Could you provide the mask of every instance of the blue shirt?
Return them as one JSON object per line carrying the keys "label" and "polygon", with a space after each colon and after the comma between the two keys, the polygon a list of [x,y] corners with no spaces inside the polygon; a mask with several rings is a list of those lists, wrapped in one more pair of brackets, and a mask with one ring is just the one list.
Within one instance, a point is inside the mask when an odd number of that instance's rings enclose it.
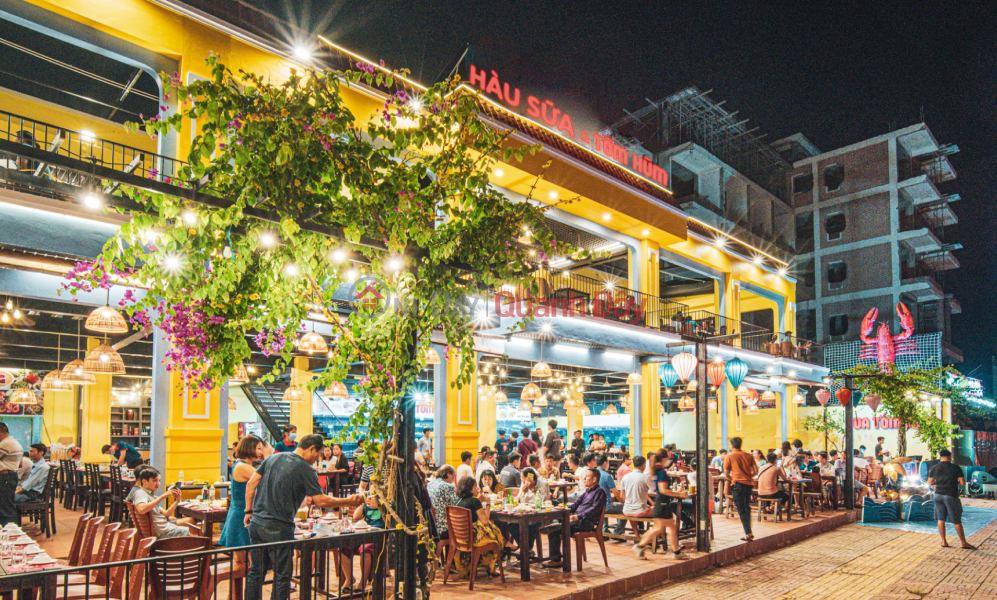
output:
{"label": "blue shirt", "polygon": [[599,487],[605,490],[607,507],[613,498],[612,491],[616,487],[614,479],[609,472],[602,468],[597,469],[600,472]]}
{"label": "blue shirt", "polygon": [[713,458],[711,462],[711,466],[719,469],[723,469],[723,457],[719,454]]}
{"label": "blue shirt", "polygon": [[297,446],[297,442],[291,440],[290,444],[287,444],[282,440],[276,444],[275,443],[274,450],[275,453],[290,452],[294,452]]}
{"label": "blue shirt", "polygon": [[44,459],[33,463],[31,470],[27,478],[20,487],[26,491],[32,491],[40,494],[44,491],[50,467]]}
{"label": "blue shirt", "polygon": [[123,442],[115,442],[113,446],[114,450],[113,455],[115,459],[119,459],[123,450],[125,454],[125,464],[144,461],[141,455],[133,445]]}

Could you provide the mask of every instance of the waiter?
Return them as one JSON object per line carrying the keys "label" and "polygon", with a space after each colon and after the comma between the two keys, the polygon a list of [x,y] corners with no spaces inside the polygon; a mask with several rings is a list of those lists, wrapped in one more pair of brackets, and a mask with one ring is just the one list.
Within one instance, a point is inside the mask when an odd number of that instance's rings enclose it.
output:
{"label": "waiter", "polygon": [[24,455],[23,449],[19,442],[10,435],[7,424],[0,422],[0,524],[19,523],[19,519],[14,500],[15,494],[18,484],[18,468]]}

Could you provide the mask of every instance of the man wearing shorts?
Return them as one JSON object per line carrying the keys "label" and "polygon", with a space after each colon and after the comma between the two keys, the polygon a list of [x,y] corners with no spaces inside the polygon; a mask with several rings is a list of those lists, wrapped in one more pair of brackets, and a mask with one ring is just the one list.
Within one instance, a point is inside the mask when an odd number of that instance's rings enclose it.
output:
{"label": "man wearing shorts", "polygon": [[976,549],[966,540],[961,520],[962,514],[962,506],[959,498],[960,486],[965,486],[965,478],[961,468],[952,463],[951,451],[944,449],[939,452],[940,463],[932,466],[928,473],[928,486],[935,486],[934,505],[935,518],[938,522],[938,526],[942,547],[948,547],[946,539],[946,520],[952,523],[959,537],[962,549]]}

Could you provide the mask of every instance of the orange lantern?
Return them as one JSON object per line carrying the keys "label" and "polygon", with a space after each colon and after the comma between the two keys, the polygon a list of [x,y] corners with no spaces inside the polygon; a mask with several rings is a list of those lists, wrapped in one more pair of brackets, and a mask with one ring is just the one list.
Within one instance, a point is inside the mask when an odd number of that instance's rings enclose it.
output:
{"label": "orange lantern", "polygon": [[716,361],[709,364],[707,368],[707,375],[714,387],[719,388],[724,382],[726,378],[725,367],[725,363],[720,361]]}
{"label": "orange lantern", "polygon": [[838,389],[835,394],[837,398],[842,406],[847,406],[852,398],[852,391],[848,388],[843,387]]}

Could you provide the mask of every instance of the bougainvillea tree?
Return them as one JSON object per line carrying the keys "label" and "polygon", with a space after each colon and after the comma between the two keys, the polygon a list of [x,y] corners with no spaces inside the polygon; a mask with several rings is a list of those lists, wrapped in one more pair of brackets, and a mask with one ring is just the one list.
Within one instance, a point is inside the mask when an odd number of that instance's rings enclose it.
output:
{"label": "bougainvillea tree", "polygon": [[[585,253],[555,241],[545,225],[539,202],[513,202],[488,183],[489,170],[497,160],[518,160],[536,147],[505,148],[510,132],[492,129],[477,118],[478,98],[458,91],[456,77],[412,98],[393,74],[368,63],[344,72],[294,72],[281,84],[247,72],[233,73],[212,56],[212,78],[183,86],[178,76],[166,77],[166,100],[178,109],[166,119],[149,119],[141,125],[152,136],[197,127],[186,164],[172,176],[171,183],[183,188],[173,195],[126,187],[119,193],[138,206],[95,263],[73,271],[74,286],[103,281],[109,273],[126,272],[150,293],[127,307],[134,321],[161,328],[172,343],[171,364],[191,386],[209,388],[228,378],[256,347],[279,358],[273,377],[291,360],[295,341],[309,315],[333,324],[327,367],[309,385],[312,390],[343,380],[352,364],[363,363],[366,372],[356,391],[362,399],[346,433],[362,429],[369,439],[387,441],[397,436],[401,402],[422,367],[433,330],[444,336],[449,356],[459,355],[459,385],[469,381],[474,369],[474,314],[468,310],[468,298],[489,298],[501,284],[535,288],[534,264],[569,254],[582,259]],[[342,87],[360,85],[384,90],[386,99],[373,115],[353,114],[344,102]],[[379,292],[351,311],[338,310],[333,295],[360,280]],[[380,444],[366,444],[363,460],[395,471],[403,459],[379,453]],[[526,229],[532,234],[531,244],[516,243]],[[404,310],[384,309],[387,298]]]}

